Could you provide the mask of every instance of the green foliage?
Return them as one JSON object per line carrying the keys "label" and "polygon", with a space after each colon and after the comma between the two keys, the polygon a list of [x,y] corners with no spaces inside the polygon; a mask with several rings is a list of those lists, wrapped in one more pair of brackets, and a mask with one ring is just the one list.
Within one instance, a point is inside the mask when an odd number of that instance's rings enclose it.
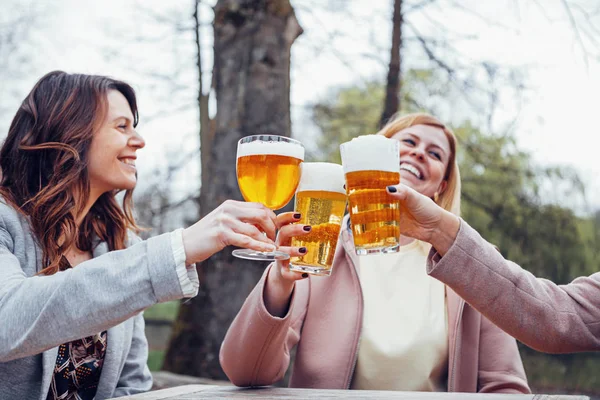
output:
{"label": "green foliage", "polygon": [[318,147],[320,151],[318,158],[340,163],[339,144],[358,136],[375,132],[380,116],[380,109],[384,96],[383,87],[378,83],[369,83],[364,87],[350,87],[335,91],[331,97],[331,101],[325,102],[315,105],[313,109],[313,118],[315,122],[326,134],[322,135],[318,141]]}

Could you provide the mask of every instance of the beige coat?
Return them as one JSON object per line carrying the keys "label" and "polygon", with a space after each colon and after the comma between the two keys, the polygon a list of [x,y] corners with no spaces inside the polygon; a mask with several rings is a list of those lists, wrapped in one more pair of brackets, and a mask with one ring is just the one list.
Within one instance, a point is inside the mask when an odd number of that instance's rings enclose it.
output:
{"label": "beige coat", "polygon": [[462,221],[456,240],[444,257],[432,251],[428,263],[427,269],[430,274],[453,288],[471,304],[512,335],[529,346],[537,350],[552,353],[567,353],[600,350],[600,272],[587,277],[581,277],[566,285],[557,285],[547,279],[537,278],[511,261],[507,261],[469,225]]}

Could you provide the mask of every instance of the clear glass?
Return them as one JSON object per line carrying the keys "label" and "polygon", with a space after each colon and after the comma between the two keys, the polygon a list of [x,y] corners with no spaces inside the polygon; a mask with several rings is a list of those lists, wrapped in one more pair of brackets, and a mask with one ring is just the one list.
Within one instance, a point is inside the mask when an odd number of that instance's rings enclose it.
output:
{"label": "clear glass", "polygon": [[[258,202],[273,210],[282,209],[293,197],[300,179],[300,165],[304,159],[304,147],[299,141],[286,137],[274,135],[254,135],[240,139],[237,148],[237,158],[236,167],[238,184],[243,197],[247,202]],[[268,252],[259,252],[248,249],[237,249],[232,252],[235,257],[254,260],[269,261],[289,258],[288,254],[280,251]]]}
{"label": "clear glass", "polygon": [[301,177],[295,197],[295,211],[301,213],[299,224],[313,226],[308,234],[292,238],[292,246],[307,248],[307,253],[299,257],[292,257],[289,266],[290,270],[318,275],[328,276],[331,274],[334,255],[344,214],[346,208],[347,198],[344,186],[344,175],[342,166],[338,164],[316,162],[318,163],[303,163],[301,169]]}
{"label": "clear glass", "polygon": [[388,139],[381,135],[365,135],[340,145],[342,164],[344,168],[348,198],[351,226],[357,255],[362,255],[399,252],[400,228],[400,202],[388,194],[385,188],[389,185],[397,185],[400,180],[399,141],[392,139]]}

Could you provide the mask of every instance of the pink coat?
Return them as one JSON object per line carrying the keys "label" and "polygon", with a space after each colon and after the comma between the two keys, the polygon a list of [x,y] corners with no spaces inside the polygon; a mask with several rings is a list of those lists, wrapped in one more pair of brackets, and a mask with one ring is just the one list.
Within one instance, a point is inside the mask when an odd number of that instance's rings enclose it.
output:
{"label": "pink coat", "polygon": [[553,353],[560,353],[590,351],[600,351],[600,273],[578,278],[568,285],[557,285],[548,280],[534,277],[531,273],[506,260],[474,230],[462,220],[456,241],[443,257],[432,251],[427,266],[429,274],[450,286],[471,304],[516,338],[536,350]]}
{"label": "pink coat", "polygon": [[[362,321],[363,304],[361,287],[355,267],[356,261],[351,232],[343,228],[334,259],[333,274],[329,277],[311,277],[296,282],[288,314],[283,318],[274,317],[266,309],[263,299],[263,291],[268,269],[246,300],[227,333],[220,351],[221,366],[231,381],[238,386],[255,386],[270,385],[282,379],[290,363],[290,349],[297,345],[297,351],[290,383],[290,387],[345,389],[350,388],[357,357]],[[515,340],[491,323],[448,288],[447,293],[449,339],[448,392],[481,392],[530,393],[523,367]]]}

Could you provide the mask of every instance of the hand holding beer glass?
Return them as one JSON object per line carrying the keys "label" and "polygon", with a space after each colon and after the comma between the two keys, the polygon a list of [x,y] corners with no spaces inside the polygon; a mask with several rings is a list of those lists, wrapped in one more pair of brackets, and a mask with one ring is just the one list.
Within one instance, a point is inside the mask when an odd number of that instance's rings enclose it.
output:
{"label": "hand holding beer glass", "polygon": [[[300,142],[289,138],[275,135],[254,135],[240,139],[237,148],[237,163],[236,167],[238,184],[243,197],[246,201],[261,203],[272,210],[278,210],[285,206],[294,195],[300,179],[300,165],[304,159],[304,147]],[[237,249],[233,251],[233,255],[240,258],[255,260],[268,261],[289,259],[289,254],[280,251],[266,252],[259,252],[247,249]]]}
{"label": "hand holding beer glass", "polygon": [[346,193],[344,187],[344,175],[342,166],[338,164],[320,162],[308,163],[304,162],[301,167],[301,178],[296,192],[295,211],[301,214],[300,224],[312,226],[309,233],[292,239],[291,247],[307,248],[307,253],[303,255],[292,257],[288,268],[293,271],[329,276],[330,274],[341,225],[346,206]]}
{"label": "hand holding beer glass", "polygon": [[388,194],[385,188],[390,185],[397,185],[400,181],[399,141],[393,139],[389,139],[381,135],[367,135],[360,136],[340,145],[340,150],[345,174],[351,224],[355,247],[357,255],[398,252],[400,236],[400,206],[399,201]]}

